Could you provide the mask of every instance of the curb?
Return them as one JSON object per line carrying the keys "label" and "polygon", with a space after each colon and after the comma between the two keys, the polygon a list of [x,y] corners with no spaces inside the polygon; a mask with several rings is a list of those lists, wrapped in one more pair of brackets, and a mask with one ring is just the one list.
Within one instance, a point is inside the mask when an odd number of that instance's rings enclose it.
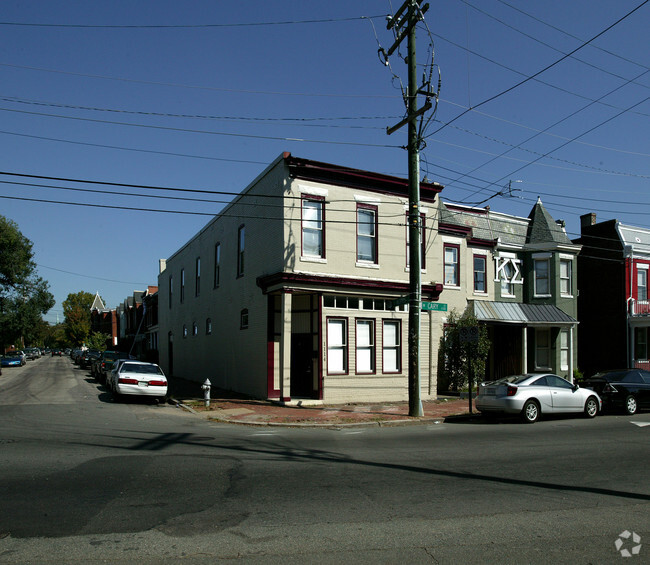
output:
{"label": "curb", "polygon": [[205,418],[206,420],[242,426],[265,427],[310,428],[335,429],[369,427],[401,427],[417,425],[435,424],[436,425],[444,423],[448,421],[470,419],[476,418],[478,415],[469,413],[427,418],[371,421],[367,422],[308,422],[267,422],[236,420],[226,417],[207,414],[205,416],[188,405],[172,397],[168,399],[168,403],[187,411],[194,415]]}

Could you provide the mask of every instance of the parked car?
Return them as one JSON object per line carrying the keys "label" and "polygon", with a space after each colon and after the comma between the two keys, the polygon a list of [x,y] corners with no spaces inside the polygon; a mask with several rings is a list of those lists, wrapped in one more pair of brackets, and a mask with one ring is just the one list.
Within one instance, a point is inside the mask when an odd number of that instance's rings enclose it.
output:
{"label": "parked car", "polygon": [[107,377],[110,373],[113,367],[114,362],[119,359],[128,359],[129,357],[128,353],[124,352],[107,350],[103,352],[97,363],[94,366],[94,376],[101,382],[107,383]]}
{"label": "parked car", "polygon": [[477,410],[486,415],[495,413],[516,414],[520,415],[525,423],[534,423],[544,414],[583,413],[586,417],[593,418],[598,414],[602,407],[602,401],[596,392],[590,389],[580,387],[554,374],[531,374],[515,375],[496,381],[481,383],[475,403]]}
{"label": "parked car", "polygon": [[162,370],[158,365],[146,362],[130,360],[117,360],[114,365],[114,369],[111,373],[110,381],[113,392],[116,398],[126,395],[151,396],[161,400],[167,395],[168,385],[167,380]]}
{"label": "parked car", "polygon": [[625,369],[600,372],[583,382],[583,386],[592,389],[601,396],[605,409],[621,410],[630,415],[634,414],[640,409],[650,409],[650,372],[642,369]]}
{"label": "parked car", "polygon": [[28,360],[33,360],[37,359],[41,357],[41,353],[39,349],[37,348],[26,348],[23,350]]}
{"label": "parked car", "polygon": [[93,360],[99,358],[101,351],[94,349],[86,349],[82,354],[79,359],[79,364],[82,369],[90,368]]}
{"label": "parked car", "polygon": [[5,353],[2,357],[0,361],[0,365],[4,367],[21,366],[25,365],[26,361],[25,356],[23,352],[19,350]]}

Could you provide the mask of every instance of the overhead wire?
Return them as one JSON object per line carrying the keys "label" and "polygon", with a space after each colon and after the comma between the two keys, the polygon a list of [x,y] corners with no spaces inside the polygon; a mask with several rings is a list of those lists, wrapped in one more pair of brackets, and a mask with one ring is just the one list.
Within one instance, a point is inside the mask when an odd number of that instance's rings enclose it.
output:
{"label": "overhead wire", "polygon": [[436,134],[474,109],[489,103],[502,96],[518,88],[554,67],[591,43],[633,14],[650,1],[650,0],[645,0],[623,16],[589,39],[571,51],[538,71],[515,84],[483,100],[472,107],[454,117],[430,134],[431,136]]}

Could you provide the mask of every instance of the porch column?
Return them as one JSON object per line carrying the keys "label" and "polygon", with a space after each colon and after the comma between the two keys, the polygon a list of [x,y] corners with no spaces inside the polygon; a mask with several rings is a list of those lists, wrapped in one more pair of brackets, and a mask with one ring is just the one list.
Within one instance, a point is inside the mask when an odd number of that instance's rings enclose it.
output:
{"label": "porch column", "polygon": [[522,372],[524,374],[528,372],[527,347],[527,326],[524,326],[522,330],[522,365],[523,363]]}
{"label": "porch column", "polygon": [[282,309],[280,345],[280,393],[281,401],[287,401],[291,400],[290,388],[291,378],[291,323],[292,301],[292,294],[286,291],[282,293]]}

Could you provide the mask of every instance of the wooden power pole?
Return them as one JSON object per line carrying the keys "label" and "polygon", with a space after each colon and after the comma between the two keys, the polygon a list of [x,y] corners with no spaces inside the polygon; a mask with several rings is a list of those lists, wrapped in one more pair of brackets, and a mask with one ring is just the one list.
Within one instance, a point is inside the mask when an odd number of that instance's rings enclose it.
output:
{"label": "wooden power pole", "polygon": [[[420,357],[419,352],[421,305],[421,247],[420,180],[419,149],[420,141],[417,128],[417,118],[432,107],[429,102],[418,109],[418,93],[416,57],[416,25],[428,8],[428,3],[420,9],[421,0],[406,0],[394,16],[388,20],[387,29],[395,27],[397,31],[397,39],[386,55],[391,55],[403,40],[407,38],[408,55],[407,60],[408,69],[407,118],[386,131],[389,135],[408,123],[408,162],[409,196],[408,228],[409,234],[409,313],[408,336],[408,371],[409,415],[416,417],[424,416],[420,395]],[[405,11],[407,16],[402,17]]]}

